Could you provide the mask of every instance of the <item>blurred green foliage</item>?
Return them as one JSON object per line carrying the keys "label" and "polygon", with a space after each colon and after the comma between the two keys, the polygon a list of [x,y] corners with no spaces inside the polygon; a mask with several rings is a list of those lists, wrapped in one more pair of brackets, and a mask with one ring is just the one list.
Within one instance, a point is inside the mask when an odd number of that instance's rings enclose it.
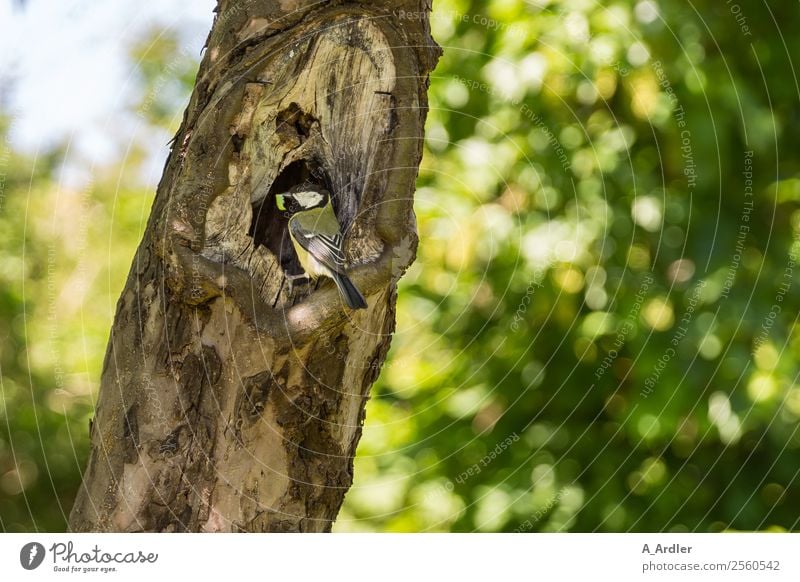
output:
{"label": "blurred green foliage", "polygon": [[99,170],[85,187],[74,189],[61,182],[70,171],[61,164],[66,150],[59,149],[35,160],[22,158],[10,152],[0,160],[0,173],[5,176],[0,205],[0,381],[0,525],[6,531],[63,531],[88,453],[88,427],[115,305],[144,226],[152,196],[138,187],[124,186],[136,182],[128,175],[136,166],[136,154],[130,167]]}
{"label": "blurred green foliage", "polygon": [[[796,5],[664,0],[599,4],[585,0],[554,2],[436,0],[432,28],[445,53],[431,81],[429,119],[416,203],[421,242],[417,261],[401,283],[396,337],[369,406],[352,489],[334,529],[340,531],[684,531],[796,529],[800,517],[800,404],[797,258],[800,247],[799,81],[791,58],[800,54]],[[137,145],[117,164],[95,170],[89,187],[74,192],[60,183],[62,149],[33,161],[12,153],[0,159],[5,178],[0,221],[0,316],[2,383],[0,450],[0,527],[7,530],[62,530],[87,452],[87,428],[113,311],[153,196],[140,181],[147,148]],[[191,87],[193,63],[169,35],[154,36],[131,52],[140,66],[142,94],[136,112],[160,135],[173,130]]]}

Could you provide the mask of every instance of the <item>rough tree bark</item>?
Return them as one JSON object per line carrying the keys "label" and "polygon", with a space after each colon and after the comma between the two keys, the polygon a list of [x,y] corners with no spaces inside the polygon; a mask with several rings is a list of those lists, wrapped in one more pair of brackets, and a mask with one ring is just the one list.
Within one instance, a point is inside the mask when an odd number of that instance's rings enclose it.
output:
{"label": "rough tree bark", "polygon": [[[360,436],[367,396],[388,350],[395,319],[396,282],[415,257],[417,239],[412,204],[426,114],[428,77],[440,54],[429,33],[430,0],[375,0],[371,2],[280,0],[220,0],[197,82],[160,183],[148,225],[118,304],[102,375],[87,470],[69,521],[72,531],[329,531],[353,478],[353,456]],[[335,209],[347,233],[346,249],[353,268],[350,275],[368,298],[369,309],[355,312],[344,307],[331,281],[289,290],[285,276],[300,270],[286,235],[286,219],[275,207],[274,194],[302,181],[316,182],[333,192]]]}

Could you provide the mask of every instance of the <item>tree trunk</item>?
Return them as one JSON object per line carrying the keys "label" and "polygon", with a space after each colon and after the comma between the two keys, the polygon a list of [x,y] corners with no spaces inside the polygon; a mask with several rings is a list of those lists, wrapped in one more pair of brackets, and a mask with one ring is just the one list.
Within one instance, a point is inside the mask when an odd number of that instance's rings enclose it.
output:
{"label": "tree trunk", "polygon": [[[369,3],[301,0],[220,0],[197,82],[159,186],[149,222],[118,304],[103,370],[87,470],[69,521],[72,531],[329,531],[353,479],[353,462],[369,391],[385,358],[394,327],[397,281],[415,257],[417,238],[412,205],[426,113],[428,76],[440,54],[427,26],[431,0],[375,0]],[[276,209],[273,195],[303,181],[315,182],[333,192],[335,210],[346,233],[351,278],[367,297],[369,309],[355,312],[344,307],[331,280],[289,290],[286,275],[301,272],[286,234],[286,218]]]}

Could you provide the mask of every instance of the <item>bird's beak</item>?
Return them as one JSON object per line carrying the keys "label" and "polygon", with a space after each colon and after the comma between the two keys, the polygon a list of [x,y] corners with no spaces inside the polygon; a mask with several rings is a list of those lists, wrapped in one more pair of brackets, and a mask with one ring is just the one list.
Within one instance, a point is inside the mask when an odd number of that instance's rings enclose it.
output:
{"label": "bird's beak", "polygon": [[281,211],[286,211],[285,202],[285,195],[283,194],[279,194],[277,195],[276,196],[276,202],[277,208]]}

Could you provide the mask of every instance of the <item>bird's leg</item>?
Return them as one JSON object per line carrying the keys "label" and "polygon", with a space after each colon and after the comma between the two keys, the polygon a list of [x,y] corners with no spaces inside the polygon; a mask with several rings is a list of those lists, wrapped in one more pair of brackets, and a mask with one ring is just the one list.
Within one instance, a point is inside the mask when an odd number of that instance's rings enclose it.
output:
{"label": "bird's leg", "polygon": [[295,281],[300,280],[304,280],[308,283],[310,283],[310,277],[305,272],[300,274],[291,275],[289,274],[285,274],[285,278],[287,282],[288,286],[289,296],[293,295],[294,289]]}

